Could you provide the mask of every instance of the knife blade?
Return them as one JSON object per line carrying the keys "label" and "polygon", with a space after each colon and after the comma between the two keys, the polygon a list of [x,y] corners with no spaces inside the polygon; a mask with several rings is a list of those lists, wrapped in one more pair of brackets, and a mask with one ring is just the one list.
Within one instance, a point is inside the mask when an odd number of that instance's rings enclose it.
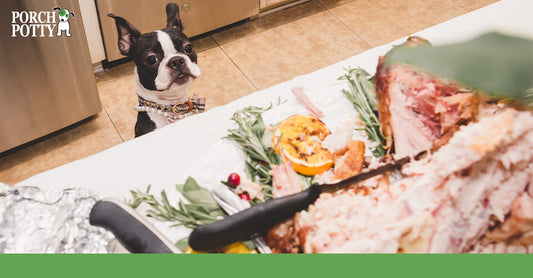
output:
{"label": "knife blade", "polygon": [[297,212],[306,209],[309,205],[313,204],[322,192],[341,189],[353,184],[390,171],[401,168],[404,164],[408,163],[412,158],[417,159],[427,152],[423,151],[412,157],[406,157],[396,160],[372,170],[362,173],[341,181],[337,183],[320,185],[317,183],[312,184],[308,189],[298,193],[276,199],[272,199],[236,213],[214,223],[199,226],[192,231],[189,237],[188,243],[191,248],[197,251],[207,251],[216,249],[238,241],[243,241],[249,239],[251,235],[257,234],[263,235],[271,228],[277,224],[291,217]]}

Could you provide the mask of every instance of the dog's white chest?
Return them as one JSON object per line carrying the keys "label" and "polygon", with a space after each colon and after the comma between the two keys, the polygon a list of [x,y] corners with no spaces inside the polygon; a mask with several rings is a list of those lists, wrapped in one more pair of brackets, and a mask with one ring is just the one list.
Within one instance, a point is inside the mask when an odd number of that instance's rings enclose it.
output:
{"label": "dog's white chest", "polygon": [[156,126],[155,129],[159,129],[169,124],[168,123],[167,117],[154,113],[149,112],[147,113],[150,119],[150,120],[154,122]]}

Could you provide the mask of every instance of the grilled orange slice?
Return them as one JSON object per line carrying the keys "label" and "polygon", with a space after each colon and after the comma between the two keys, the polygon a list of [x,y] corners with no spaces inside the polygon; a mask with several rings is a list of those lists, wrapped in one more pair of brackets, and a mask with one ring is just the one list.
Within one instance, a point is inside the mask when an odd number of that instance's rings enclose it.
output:
{"label": "grilled orange slice", "polygon": [[274,132],[273,141],[274,146],[277,153],[282,152],[284,157],[292,162],[295,171],[304,175],[313,176],[325,172],[333,166],[333,155],[327,150],[322,148],[322,141],[331,133],[325,124],[316,117],[311,115],[294,115],[281,122]]}

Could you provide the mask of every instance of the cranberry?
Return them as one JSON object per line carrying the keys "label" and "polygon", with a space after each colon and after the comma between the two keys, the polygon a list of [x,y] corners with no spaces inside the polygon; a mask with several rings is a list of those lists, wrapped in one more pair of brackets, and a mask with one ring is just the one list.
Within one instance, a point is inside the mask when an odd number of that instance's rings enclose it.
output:
{"label": "cranberry", "polygon": [[240,176],[236,173],[231,173],[228,177],[227,181],[228,185],[234,188],[238,186],[240,183]]}
{"label": "cranberry", "polygon": [[238,196],[242,199],[248,201],[250,200],[250,198],[248,194],[246,193],[240,193]]}

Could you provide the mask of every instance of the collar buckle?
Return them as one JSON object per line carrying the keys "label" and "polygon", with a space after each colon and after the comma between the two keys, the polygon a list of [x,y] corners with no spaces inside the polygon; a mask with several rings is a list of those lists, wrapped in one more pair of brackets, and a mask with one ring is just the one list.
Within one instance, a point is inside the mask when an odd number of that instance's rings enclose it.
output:
{"label": "collar buckle", "polygon": [[172,108],[172,112],[176,115],[180,115],[192,112],[194,106],[193,102],[189,100],[189,101],[182,103],[175,104]]}

